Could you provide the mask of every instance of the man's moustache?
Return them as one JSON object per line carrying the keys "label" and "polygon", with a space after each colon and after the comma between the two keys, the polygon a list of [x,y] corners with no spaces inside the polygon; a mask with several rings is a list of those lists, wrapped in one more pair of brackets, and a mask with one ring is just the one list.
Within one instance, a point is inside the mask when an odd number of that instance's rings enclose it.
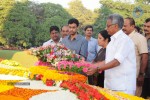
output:
{"label": "man's moustache", "polygon": [[143,30],[146,32],[148,32],[148,30]]}

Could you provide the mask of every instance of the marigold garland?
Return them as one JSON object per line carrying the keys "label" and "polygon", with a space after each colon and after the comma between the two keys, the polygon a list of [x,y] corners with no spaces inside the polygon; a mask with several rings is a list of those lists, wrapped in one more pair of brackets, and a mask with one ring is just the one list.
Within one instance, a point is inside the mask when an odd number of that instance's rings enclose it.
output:
{"label": "marigold garland", "polygon": [[145,99],[135,96],[123,93],[124,92],[116,92],[118,95],[129,99],[130,100],[145,100]]}
{"label": "marigold garland", "polygon": [[0,100],[26,100],[23,98],[17,97],[10,95],[0,95]]}
{"label": "marigold garland", "polygon": [[138,97],[127,94],[126,94],[122,92],[116,92],[103,88],[98,87],[94,87],[92,88],[97,88],[99,91],[101,93],[106,97],[111,100],[145,100],[142,98]]}
{"label": "marigold garland", "polygon": [[15,67],[2,64],[0,64],[0,74],[6,74],[7,76],[7,74],[20,76],[27,77],[28,77],[29,71],[27,68]]}
{"label": "marigold garland", "polygon": [[102,94],[110,100],[128,100],[128,99],[118,95],[114,92],[110,90],[104,88],[96,87],[94,87],[98,89],[101,94]]}
{"label": "marigold garland", "polygon": [[50,69],[50,67],[44,66],[31,66],[29,69],[30,72],[34,74],[44,74],[46,70]]}
{"label": "marigold garland", "polygon": [[14,85],[12,84],[14,84],[20,81],[21,80],[0,80],[0,92],[1,92],[14,88]]}
{"label": "marigold garland", "polygon": [[0,83],[0,92],[3,92],[11,89],[15,87],[14,86],[6,85],[1,85]]}
{"label": "marigold garland", "polygon": [[[40,94],[46,92],[50,92],[50,90],[35,90],[31,89],[21,88],[14,87],[14,88],[0,93],[0,95],[9,95],[21,98],[24,98],[24,100],[30,100],[28,99],[32,97],[32,96]],[[9,100],[12,100],[10,97]],[[51,90],[51,92],[52,92],[52,91]]]}
{"label": "marigold garland", "polygon": [[42,75],[42,79],[45,84],[47,79],[51,79],[55,81],[70,80],[76,80],[84,82],[86,82],[87,79],[88,78],[83,75],[77,74],[78,73],[69,72],[59,71],[55,70],[50,67],[44,66],[33,66],[29,68],[30,72],[30,79],[35,79],[35,75]]}
{"label": "marigold garland", "polygon": [[0,63],[1,64],[12,66],[17,67],[22,67],[21,64],[18,63],[18,62],[11,60],[2,60]]}
{"label": "marigold garland", "polygon": [[86,82],[87,81],[87,77],[83,75],[71,72],[58,71],[54,70],[47,70],[44,74],[43,78],[42,79],[44,83],[45,83],[47,79],[51,79],[56,81],[69,80],[77,80],[82,82]]}
{"label": "marigold garland", "polygon": [[42,75],[43,76],[46,71],[46,70],[50,69],[50,67],[44,66],[31,66],[29,69],[30,72],[29,77],[31,79],[35,79],[35,75]]}

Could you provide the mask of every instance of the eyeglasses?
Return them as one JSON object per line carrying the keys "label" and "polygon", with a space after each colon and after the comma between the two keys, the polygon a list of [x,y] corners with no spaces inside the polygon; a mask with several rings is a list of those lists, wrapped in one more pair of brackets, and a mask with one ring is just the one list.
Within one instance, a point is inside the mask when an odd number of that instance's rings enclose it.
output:
{"label": "eyeglasses", "polygon": [[112,25],[107,25],[106,28],[108,28],[112,26],[113,25],[117,25],[115,24],[110,24]]}

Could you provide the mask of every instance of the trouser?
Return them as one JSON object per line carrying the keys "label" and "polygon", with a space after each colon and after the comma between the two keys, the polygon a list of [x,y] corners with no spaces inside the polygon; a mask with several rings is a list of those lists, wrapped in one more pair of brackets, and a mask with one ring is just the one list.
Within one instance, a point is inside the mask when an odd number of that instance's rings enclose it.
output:
{"label": "trouser", "polygon": [[88,82],[90,85],[94,85],[94,76],[92,75],[90,76],[88,76]]}
{"label": "trouser", "polygon": [[97,86],[99,86],[103,88],[104,88],[104,70],[102,73],[98,74],[97,79]]}
{"label": "trouser", "polygon": [[145,78],[144,81],[142,92],[141,97],[145,98],[145,99],[149,97],[150,97],[150,78]]}

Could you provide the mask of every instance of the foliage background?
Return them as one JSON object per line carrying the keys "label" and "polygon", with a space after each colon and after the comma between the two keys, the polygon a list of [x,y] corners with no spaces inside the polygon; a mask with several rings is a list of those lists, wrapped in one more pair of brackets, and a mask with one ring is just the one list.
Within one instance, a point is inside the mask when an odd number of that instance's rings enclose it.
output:
{"label": "foliage background", "polygon": [[73,17],[78,19],[80,23],[79,30],[79,34],[84,34],[83,30],[86,25],[93,25],[94,29],[94,33],[93,37],[97,38],[97,36],[98,32],[104,29],[105,29],[106,23],[106,19],[108,15],[114,13],[118,13],[122,15],[124,17],[132,17],[136,20],[136,25],[142,27],[144,20],[150,16],[150,11],[149,9],[150,5],[150,1],[148,0],[135,0],[133,4],[129,3],[124,0],[100,0],[101,7],[92,11],[88,9],[85,8],[80,0],[72,0],[69,4],[69,8],[64,8],[60,5],[51,3],[45,3],[37,4],[37,3],[26,0],[22,0],[18,1],[14,0],[0,0],[0,46],[11,47],[18,47],[27,48],[39,46],[50,38],[49,33],[49,27],[53,25],[57,25],[60,29],[62,25],[67,25],[67,21],[71,18]]}

